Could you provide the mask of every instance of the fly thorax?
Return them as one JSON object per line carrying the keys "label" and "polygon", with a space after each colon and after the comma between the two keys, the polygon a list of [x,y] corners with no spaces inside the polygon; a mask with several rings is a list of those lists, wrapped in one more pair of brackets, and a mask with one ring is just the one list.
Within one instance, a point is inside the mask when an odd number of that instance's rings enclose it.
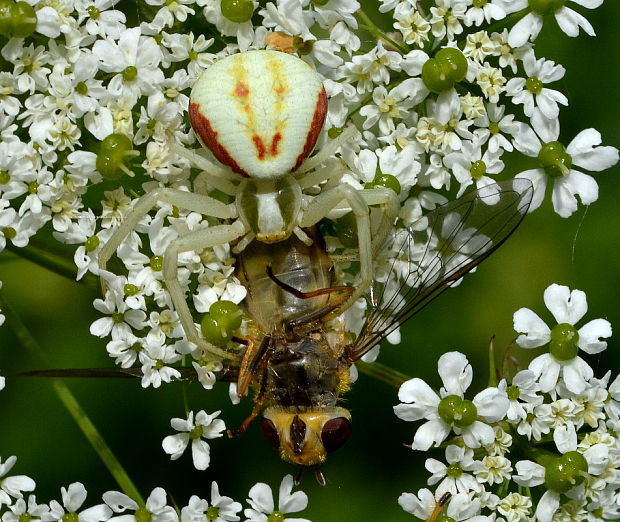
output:
{"label": "fly thorax", "polygon": [[289,237],[297,224],[302,202],[302,192],[299,184],[292,176],[288,175],[274,180],[244,179],[239,186],[236,200],[237,210],[241,220],[256,236],[258,240],[267,243],[273,243],[281,241]]}

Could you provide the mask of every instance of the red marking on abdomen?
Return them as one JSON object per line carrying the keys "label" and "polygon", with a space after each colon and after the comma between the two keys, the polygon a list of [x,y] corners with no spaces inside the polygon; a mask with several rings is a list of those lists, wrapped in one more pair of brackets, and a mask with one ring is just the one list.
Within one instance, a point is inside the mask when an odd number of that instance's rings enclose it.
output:
{"label": "red marking on abdomen", "polygon": [[227,150],[217,139],[217,133],[212,128],[208,119],[201,113],[199,104],[190,102],[189,107],[189,116],[191,125],[193,129],[205,145],[221,163],[228,166],[234,171],[246,177],[250,177],[247,172],[240,167]]}
{"label": "red marking on abdomen", "polygon": [[265,158],[266,153],[266,149],[264,144],[260,136],[256,135],[252,135],[252,140],[254,144],[257,151],[257,155],[259,160],[263,161]]}
{"label": "red marking on abdomen", "polygon": [[280,132],[276,132],[273,137],[271,142],[270,155],[273,157],[277,156],[279,152],[278,150],[278,146],[281,140],[282,140],[282,136]]}
{"label": "red marking on abdomen", "polygon": [[327,111],[327,97],[324,88],[322,88],[317,98],[317,103],[311,125],[302,152],[298,157],[292,171],[293,173],[299,167],[312,151],[317,141],[325,120]]}
{"label": "red marking on abdomen", "polygon": [[242,82],[237,82],[234,92],[234,95],[238,97],[244,98],[248,96],[249,94],[249,90],[247,86]]}

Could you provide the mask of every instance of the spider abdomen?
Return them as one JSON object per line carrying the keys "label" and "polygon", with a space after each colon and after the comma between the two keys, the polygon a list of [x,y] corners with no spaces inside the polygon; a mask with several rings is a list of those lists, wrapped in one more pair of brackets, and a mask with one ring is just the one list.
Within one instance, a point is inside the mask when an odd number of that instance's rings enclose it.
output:
{"label": "spider abdomen", "polygon": [[205,146],[210,149],[219,161],[245,176],[265,179],[280,177],[297,169],[314,148],[325,119],[327,108],[327,100],[321,78],[308,64],[293,56],[275,51],[257,50],[232,55],[216,62],[203,73],[194,85],[190,98],[189,114],[192,126]]}

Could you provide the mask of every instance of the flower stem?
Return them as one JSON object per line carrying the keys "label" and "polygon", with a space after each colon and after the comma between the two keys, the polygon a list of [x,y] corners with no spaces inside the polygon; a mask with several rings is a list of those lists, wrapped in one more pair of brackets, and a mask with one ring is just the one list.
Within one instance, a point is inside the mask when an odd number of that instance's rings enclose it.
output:
{"label": "flower stem", "polygon": [[495,335],[489,341],[488,355],[489,363],[489,372],[488,387],[497,387],[497,373],[495,359],[495,354],[494,345]]}
{"label": "flower stem", "polygon": [[356,364],[357,369],[362,373],[382,381],[396,388],[400,387],[403,383],[412,378],[392,368],[377,362],[372,363],[368,363],[361,361],[357,361]]}
{"label": "flower stem", "polygon": [[[81,407],[73,394],[63,382],[56,378],[52,378],[52,385],[58,397],[78,425],[84,435],[110,472],[123,492],[133,499],[141,506],[145,505],[143,498],[134,484],[98,430]],[[3,311],[16,336],[24,347],[38,364],[48,367],[49,365],[43,351],[38,343],[12,307],[0,293],[0,304]]]}
{"label": "flower stem", "polygon": [[408,54],[409,50],[405,45],[391,38],[384,33],[370,18],[361,8],[355,14],[360,22],[359,27],[369,32],[379,40],[383,40],[390,45],[404,54]]}
{"label": "flower stem", "polygon": [[97,287],[97,278],[91,274],[86,274],[82,280],[76,282],[76,268],[74,264],[58,254],[51,253],[41,246],[30,244],[24,247],[17,247],[7,242],[7,250],[20,257],[28,260],[50,271],[80,284]]}

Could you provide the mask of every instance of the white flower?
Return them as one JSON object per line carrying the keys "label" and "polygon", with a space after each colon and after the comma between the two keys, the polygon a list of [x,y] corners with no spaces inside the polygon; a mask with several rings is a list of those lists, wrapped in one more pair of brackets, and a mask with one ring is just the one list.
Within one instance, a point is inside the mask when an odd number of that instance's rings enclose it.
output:
{"label": "white flower", "polygon": [[[67,489],[61,487],[62,505],[54,499],[49,503],[49,512],[42,517],[42,521],[61,521],[67,518],[67,515],[77,515],[80,508],[86,499],[87,492],[83,484],[76,482],[69,485]],[[112,511],[106,504],[101,504],[85,509],[79,513],[79,522],[100,522],[108,520],[112,516]]]}
{"label": "white flower", "polygon": [[431,515],[438,509],[443,508],[444,512],[444,516],[458,522],[462,521],[475,522],[491,522],[491,518],[479,515],[481,508],[481,503],[480,498],[475,498],[467,493],[459,493],[450,497],[446,506],[443,502],[444,498],[437,498],[427,489],[422,489],[418,492],[419,498],[410,493],[404,493],[399,497],[398,502],[405,511],[412,514],[422,520],[430,520]]}
{"label": "white flower", "polygon": [[375,105],[366,105],[360,109],[360,115],[367,117],[362,127],[367,130],[377,123],[382,134],[386,134],[394,130],[395,126],[394,120],[399,119],[404,117],[414,104],[412,99],[406,97],[407,94],[396,88],[388,92],[385,87],[381,86],[374,89],[372,98]]}
{"label": "white flower", "polygon": [[96,299],[93,306],[99,311],[110,316],[101,318],[92,323],[90,330],[91,334],[100,337],[105,337],[111,333],[113,339],[121,339],[126,337],[132,335],[132,328],[139,330],[146,326],[146,314],[141,310],[130,309],[125,300],[124,290],[116,279],[112,274],[106,272],[100,275],[105,278],[109,285],[104,299]]}
{"label": "white flower", "polygon": [[538,522],[550,522],[561,504],[566,502],[564,494],[570,497],[580,494],[581,485],[588,475],[598,475],[605,470],[609,456],[608,448],[602,443],[596,444],[582,452],[578,452],[577,435],[574,425],[570,424],[555,430],[554,441],[561,456],[547,458],[545,466],[528,460],[516,462],[516,468],[517,474],[512,477],[518,485],[530,487],[538,486],[544,483],[546,490],[538,502],[535,515]]}
{"label": "white flower", "polygon": [[482,154],[481,143],[468,142],[464,142],[460,151],[447,154],[444,158],[444,163],[453,173],[460,186],[457,196],[458,198],[465,192],[466,188],[470,186],[475,182],[477,188],[480,189],[490,184],[495,183],[495,180],[486,174],[497,174],[503,171],[504,165],[500,158],[502,152],[499,148],[495,153],[488,150]]}
{"label": "white flower", "polygon": [[165,452],[171,456],[171,460],[176,460],[182,455],[190,440],[192,445],[192,456],[195,469],[204,470],[209,466],[210,458],[210,446],[201,438],[208,439],[218,438],[222,436],[222,432],[226,429],[224,421],[216,418],[221,412],[217,411],[212,414],[207,414],[203,409],[196,414],[195,423],[193,411],[189,413],[187,420],[179,418],[175,418],[171,419],[171,426],[182,433],[168,436],[163,440],[162,445]]}
{"label": "white flower", "polygon": [[514,104],[523,104],[525,114],[530,118],[537,107],[547,119],[554,119],[558,117],[559,111],[558,103],[564,105],[568,105],[568,100],[565,95],[558,91],[544,86],[546,84],[560,80],[564,77],[565,69],[560,65],[556,65],[553,61],[542,58],[537,61],[533,51],[529,51],[523,58],[523,64],[527,78],[511,78],[506,85],[506,94],[511,97]]}
{"label": "white flower", "polygon": [[517,522],[529,520],[531,516],[532,500],[529,496],[525,496],[514,492],[501,499],[497,507],[497,511],[509,522]]}
{"label": "white flower", "polygon": [[475,478],[472,474],[465,472],[470,471],[475,472],[480,469],[480,462],[473,459],[474,454],[473,450],[453,445],[449,445],[446,449],[445,456],[448,466],[442,462],[435,459],[427,459],[425,463],[425,468],[432,474],[428,479],[427,483],[430,485],[439,484],[436,489],[435,496],[442,497],[447,491],[453,495],[460,493],[466,493],[472,491],[480,491],[483,489],[481,484]]}
{"label": "white flower", "polygon": [[535,406],[543,403],[543,397],[537,393],[539,390],[539,386],[536,380],[536,375],[530,370],[522,370],[513,377],[510,387],[504,379],[499,383],[498,388],[503,391],[505,391],[510,402],[506,417],[509,421],[514,422],[525,419],[527,415],[525,405],[530,404]]}
{"label": "white flower", "polygon": [[142,36],[140,27],[123,30],[116,43],[110,36],[104,40],[97,40],[93,46],[93,55],[99,59],[101,70],[110,73],[117,73],[110,81],[107,86],[109,93],[113,96],[131,96],[137,99],[141,95],[154,93],[164,80],[164,75],[158,66],[162,58],[162,52],[153,38]]}
{"label": "white flower", "polygon": [[230,497],[220,495],[217,483],[214,480],[211,485],[211,506],[207,500],[202,499],[195,495],[191,496],[188,505],[183,508],[181,514],[181,522],[203,522],[207,520],[215,522],[235,522],[241,520],[237,514],[242,508],[242,505],[238,502],[233,501]]}
{"label": "white flower", "polygon": [[[49,511],[49,507],[44,504],[37,504],[36,499],[34,495],[29,495],[27,504],[23,498],[18,498],[13,505],[8,506],[11,512],[5,511],[2,515],[2,522],[18,522],[21,520],[43,519]],[[0,504],[2,503],[0,498]]]}
{"label": "white flower", "polygon": [[583,204],[588,205],[598,199],[598,186],[594,178],[574,168],[574,166],[597,172],[610,168],[618,162],[618,149],[608,146],[600,146],[602,136],[594,129],[587,129],[579,133],[566,147],[557,141],[559,134],[559,123],[555,120],[542,120],[535,111],[532,122],[542,141],[536,135],[532,129],[521,123],[514,144],[517,149],[528,156],[537,158],[541,164],[540,168],[528,170],[520,173],[515,177],[531,179],[534,187],[534,195],[529,210],[531,212],[540,206],[544,198],[548,178],[553,179],[552,201],[555,212],[562,217],[570,217],[577,209],[577,194]]}
{"label": "white flower", "polygon": [[[547,11],[552,11],[555,18],[561,30],[567,35],[571,37],[576,37],[579,33],[580,28],[584,30],[589,36],[594,36],[595,32],[592,26],[585,17],[565,5],[565,2],[552,4],[548,3]],[[512,47],[519,47],[528,41],[528,39],[535,40],[543,26],[544,15],[548,12],[542,13],[532,11],[515,24],[510,31],[509,36],[509,42]],[[603,2],[603,0],[572,0],[572,2],[586,8],[591,9],[599,7]],[[512,10],[515,11],[529,7],[527,0],[512,0],[513,5]]]}
{"label": "white flower", "polygon": [[430,25],[426,19],[422,16],[415,6],[408,2],[401,2],[396,6],[393,17],[395,21],[393,26],[402,33],[404,42],[410,45],[414,45],[421,48],[429,38],[428,34],[430,31]]}
{"label": "white flower", "polygon": [[266,522],[270,519],[278,520],[284,522],[311,522],[306,519],[285,517],[288,514],[303,510],[307,507],[308,501],[307,495],[301,491],[292,492],[293,484],[293,477],[287,474],[282,481],[279,490],[278,508],[276,511],[271,487],[264,483],[257,483],[250,489],[247,501],[251,507],[244,510],[244,515],[247,517],[245,522]]}
{"label": "white flower", "polygon": [[490,24],[492,20],[500,20],[505,18],[507,13],[506,7],[504,4],[506,0],[492,0],[484,3],[480,2],[480,6],[470,6],[464,17],[464,24],[467,26],[479,26],[485,21]]}
{"label": "white flower", "polygon": [[[1,308],[0,310],[0,327],[5,321],[5,317],[1,312]],[[4,377],[1,377],[2,381],[0,384],[1,387],[0,388],[1,390],[4,386]],[[4,282],[0,281],[0,290],[2,289],[3,283]],[[0,223],[1,225],[1,220]]]}
{"label": "white flower", "polygon": [[[174,508],[166,504],[166,492],[163,488],[158,487],[153,489],[147,500],[144,508],[140,508],[136,502],[125,494],[115,491],[108,491],[103,494],[103,501],[110,507],[114,513],[122,513],[128,510],[135,512],[144,510],[148,513],[140,513],[140,520],[147,519],[153,522],[178,522],[178,517]],[[114,516],[109,520],[116,520],[126,522],[136,522],[137,518],[134,514],[128,515]]]}
{"label": "white flower", "polygon": [[125,14],[121,11],[109,8],[117,4],[113,0],[75,0],[75,8],[79,15],[78,19],[78,23],[84,22],[84,27],[89,35],[98,35],[105,38],[108,35],[115,37],[120,36],[120,33],[126,30],[124,24],[126,20]]}
{"label": "white flower", "polygon": [[517,344],[524,348],[534,348],[550,343],[550,353],[544,354],[536,358],[530,363],[529,368],[535,375],[540,385],[541,391],[545,393],[554,389],[561,374],[564,385],[573,393],[581,393],[586,389],[587,381],[594,375],[591,367],[577,355],[579,349],[591,354],[601,353],[606,347],[608,343],[599,339],[611,336],[611,324],[604,319],[594,319],[577,330],[574,325],[587,313],[587,303],[585,293],[579,290],[570,291],[569,287],[553,284],[544,291],[545,304],[558,323],[552,330],[531,310],[523,308],[514,313],[514,329],[521,334],[517,339]]}
{"label": "white flower", "polygon": [[464,17],[466,9],[466,2],[459,0],[436,0],[436,5],[430,8],[431,15],[429,22],[431,23],[433,35],[438,39],[442,39],[447,33],[448,39],[453,39],[454,36],[463,33],[463,28],[460,22]]}
{"label": "white flower", "polygon": [[31,478],[24,475],[6,476],[16,462],[17,458],[14,456],[10,456],[3,464],[0,459],[0,506],[2,503],[9,505],[12,503],[10,496],[17,499],[22,497],[22,491],[33,491],[35,488],[35,482]]}
{"label": "white flower", "polygon": [[139,352],[139,357],[143,374],[141,383],[143,387],[153,386],[154,388],[158,388],[162,382],[169,382],[174,379],[178,379],[182,376],[178,370],[168,365],[180,360],[181,356],[176,350],[174,345],[168,345],[162,344],[162,340],[152,335],[148,335],[142,351]]}
{"label": "white flower", "polygon": [[499,484],[511,478],[512,466],[510,460],[504,456],[498,455],[488,455],[482,458],[480,469],[477,470],[475,474],[477,479],[482,483],[486,482],[490,485]]}
{"label": "white flower", "polygon": [[444,386],[439,395],[422,380],[416,377],[404,383],[399,389],[399,398],[402,403],[394,407],[395,415],[406,421],[428,420],[415,433],[412,449],[426,451],[433,445],[438,446],[446,439],[452,429],[457,435],[461,435],[466,446],[470,448],[477,448],[491,443],[496,436],[492,427],[477,418],[481,418],[488,422],[497,422],[505,416],[509,403],[507,396],[496,388],[488,388],[477,394],[472,401],[464,399],[464,394],[472,380],[472,369],[464,355],[458,352],[449,352],[442,355],[438,362],[438,370]]}

